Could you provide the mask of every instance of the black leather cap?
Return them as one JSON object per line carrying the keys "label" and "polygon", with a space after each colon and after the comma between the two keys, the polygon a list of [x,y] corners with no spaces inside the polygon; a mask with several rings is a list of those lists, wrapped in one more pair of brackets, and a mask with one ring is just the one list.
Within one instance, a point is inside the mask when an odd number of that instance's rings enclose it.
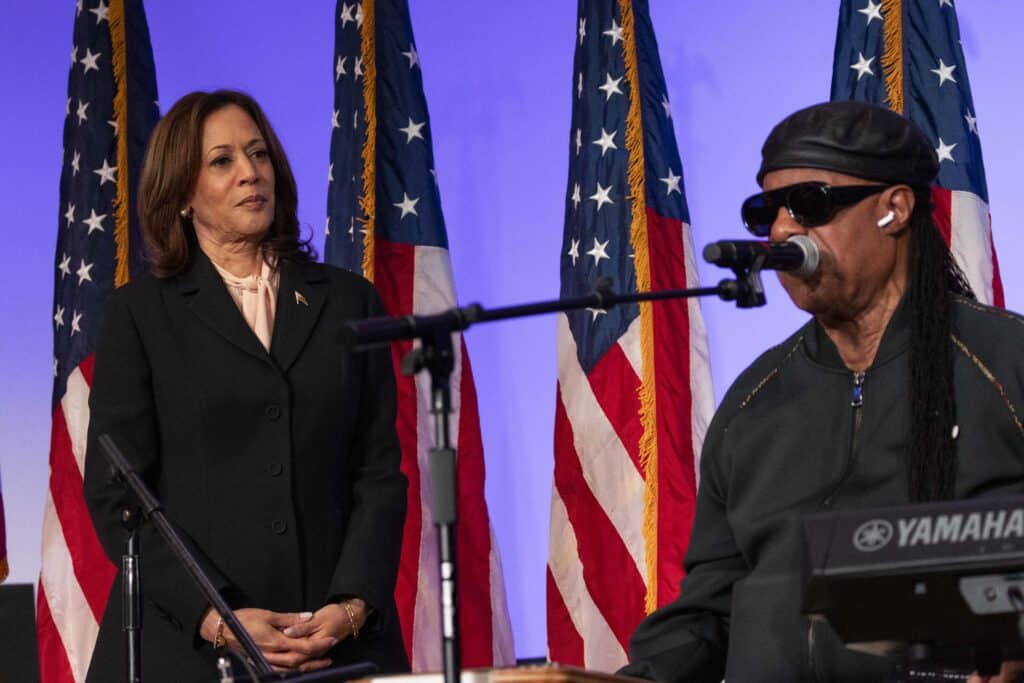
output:
{"label": "black leather cap", "polygon": [[861,102],[837,101],[814,105],[790,115],[773,129],[762,148],[762,163],[757,175],[758,184],[763,184],[764,175],[771,171],[789,168],[812,168],[834,171],[866,179],[922,187],[927,187],[938,173],[939,163],[936,152],[923,132],[906,118],[883,107]]}

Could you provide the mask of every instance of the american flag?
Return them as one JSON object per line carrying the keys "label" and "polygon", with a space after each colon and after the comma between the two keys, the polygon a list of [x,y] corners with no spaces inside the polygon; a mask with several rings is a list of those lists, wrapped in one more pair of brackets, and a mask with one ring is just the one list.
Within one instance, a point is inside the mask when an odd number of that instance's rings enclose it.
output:
{"label": "american flag", "polygon": [[[611,672],[626,663],[629,637],[645,614],[677,597],[694,511],[697,483],[697,460],[713,405],[705,329],[697,300],[576,311],[560,316],[558,324],[558,384],[555,425],[555,463],[547,585],[548,653],[551,660]],[[561,258],[561,295],[568,298],[591,293],[598,278],[610,276],[618,292],[694,287],[698,278],[669,100],[646,0],[579,0],[576,31],[565,229]]]}
{"label": "american flag", "polygon": [[[360,273],[375,283],[389,315],[427,314],[457,305],[432,151],[430,126],[422,84],[421,68],[406,0],[365,0],[337,3],[334,72],[335,87],[326,233],[326,261]],[[463,667],[500,666],[515,662],[500,560],[484,497],[484,461],[475,388],[465,342],[458,339],[452,383],[452,434],[457,436],[458,515],[457,552],[462,659]],[[441,670],[440,603],[437,534],[430,517],[429,449],[434,445],[428,377],[405,377],[398,372],[399,361],[412,347],[408,342],[393,345],[399,401],[397,427],[402,449],[402,470],[409,480],[409,501],[396,594],[404,641],[414,671]]]}
{"label": "american flag", "polygon": [[931,193],[935,205],[934,218],[980,302],[1004,306],[1004,298],[992,233],[977,114],[971,94],[957,17],[952,0],[930,0],[910,3],[897,0],[843,0],[840,8],[831,96],[832,100],[859,100],[887,106],[916,123],[931,139],[940,160],[940,173]]}
{"label": "american flag", "polygon": [[37,596],[37,628],[42,683],[67,683],[84,681],[116,568],[107,559],[97,539],[82,493],[86,435],[89,418],[88,399],[92,378],[93,354],[105,303],[110,292],[143,269],[142,246],[134,210],[134,182],[140,168],[146,142],[159,114],[152,54],[142,0],[79,0],[75,12],[64,128],[55,268],[53,389],[50,476],[44,512],[41,573]]}

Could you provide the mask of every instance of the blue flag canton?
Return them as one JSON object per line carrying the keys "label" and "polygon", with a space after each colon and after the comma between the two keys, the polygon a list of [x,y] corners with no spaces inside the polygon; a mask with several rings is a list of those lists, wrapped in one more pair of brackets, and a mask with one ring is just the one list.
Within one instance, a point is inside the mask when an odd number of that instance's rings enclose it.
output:
{"label": "blue flag canton", "polygon": [[[988,198],[977,119],[969,84],[956,13],[951,0],[931,0],[903,5],[903,50],[904,114],[924,131],[933,143],[940,160],[940,169],[937,184],[946,189],[972,192],[987,202]],[[881,63],[884,46],[884,23],[886,19],[880,0],[842,0],[837,36],[831,98],[866,101],[884,105],[886,96],[885,80]]]}
{"label": "blue flag canton", "polygon": [[688,224],[690,220],[685,194],[682,165],[674,129],[671,108],[655,35],[646,0],[634,0],[634,19],[637,48],[638,75],[641,87],[641,114],[642,118],[645,161],[645,197],[647,208],[662,217],[674,219]]}
{"label": "blue flag canton", "polygon": [[[448,247],[435,170],[428,113],[423,88],[419,56],[416,49],[406,0],[385,0],[375,4],[376,114],[376,237],[395,243]],[[326,260],[352,270],[361,271],[365,218],[359,207],[363,169],[361,152],[367,136],[363,87],[365,76],[361,55],[363,16],[361,3],[338,2],[336,18],[335,93],[329,175]]]}
{"label": "blue flag canton", "polygon": [[[572,94],[573,102],[564,236],[561,255],[561,296],[565,298],[591,294],[599,278],[610,277],[614,291],[636,291],[636,277],[630,231],[632,206],[628,176],[629,155],[626,146],[626,124],[632,94],[626,77],[625,48],[628,36],[624,35],[617,1],[580,0],[578,11]],[[634,3],[645,170],[645,199],[647,208],[664,217],[689,220],[682,183],[682,172],[671,119],[671,111],[646,2]],[[593,309],[568,313],[569,326],[576,341],[580,365],[588,372],[627,330],[639,313],[638,305],[620,305],[608,311]]]}
{"label": "blue flag canton", "polygon": [[107,4],[101,1],[94,7],[85,7],[83,2],[78,3],[74,25],[63,137],[63,160],[60,183],[60,209],[56,257],[53,321],[54,327],[54,407],[64,393],[68,376],[94,349],[106,297],[114,286],[115,246],[114,233],[114,202],[117,192],[117,124],[113,115],[114,83]]}

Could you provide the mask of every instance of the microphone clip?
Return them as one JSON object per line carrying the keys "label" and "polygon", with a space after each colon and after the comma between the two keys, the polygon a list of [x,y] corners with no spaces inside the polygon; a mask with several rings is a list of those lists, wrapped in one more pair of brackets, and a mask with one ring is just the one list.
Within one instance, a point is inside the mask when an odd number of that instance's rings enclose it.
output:
{"label": "microphone clip", "polygon": [[765,253],[755,258],[749,267],[735,266],[731,268],[736,279],[725,278],[719,282],[720,298],[725,301],[735,301],[738,308],[754,308],[766,305],[766,299],[763,282],[761,278],[761,273],[766,257]]}

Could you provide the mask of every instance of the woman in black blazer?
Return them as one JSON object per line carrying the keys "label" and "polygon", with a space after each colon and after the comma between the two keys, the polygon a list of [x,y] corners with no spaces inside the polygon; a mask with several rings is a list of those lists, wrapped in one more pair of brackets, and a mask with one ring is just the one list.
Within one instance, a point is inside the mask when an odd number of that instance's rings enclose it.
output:
{"label": "woman in black blazer", "polygon": [[[295,182],[280,143],[258,105],[244,93],[191,93],[176,103],[152,133],[140,186],[140,218],[154,272],[114,292],[97,346],[84,485],[89,509],[106,553],[118,563],[125,545],[119,512],[133,501],[122,485],[112,481],[95,439],[109,433],[157,493],[173,523],[187,536],[205,569],[270,662],[281,669],[310,670],[370,659],[384,672],[408,670],[392,595],[398,567],[406,498],[395,427],[395,392],[390,355],[385,351],[345,355],[337,342],[340,322],[383,313],[371,284],[353,274],[314,262],[313,250],[299,236]],[[238,644],[152,530],[141,531],[144,677],[149,683],[214,680],[217,647],[238,650]],[[88,676],[90,682],[120,681],[124,663],[118,578],[108,602]]]}

